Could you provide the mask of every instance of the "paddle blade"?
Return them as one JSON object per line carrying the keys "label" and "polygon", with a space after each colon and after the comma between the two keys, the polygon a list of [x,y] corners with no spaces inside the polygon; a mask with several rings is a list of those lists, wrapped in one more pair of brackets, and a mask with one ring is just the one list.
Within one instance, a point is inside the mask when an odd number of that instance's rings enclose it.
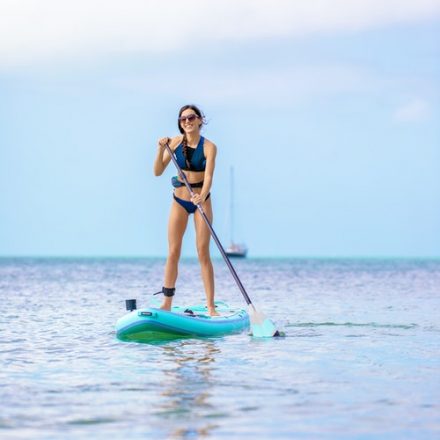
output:
{"label": "paddle blade", "polygon": [[253,304],[250,304],[248,310],[249,314],[252,333],[254,337],[273,337],[278,335],[279,333],[275,326],[275,324],[260,311],[257,310]]}

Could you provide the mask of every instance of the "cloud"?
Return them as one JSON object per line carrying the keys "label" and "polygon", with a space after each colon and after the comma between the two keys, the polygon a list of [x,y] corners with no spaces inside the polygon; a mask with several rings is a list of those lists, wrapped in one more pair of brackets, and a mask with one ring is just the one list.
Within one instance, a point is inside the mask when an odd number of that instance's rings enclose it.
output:
{"label": "cloud", "polygon": [[356,32],[379,26],[429,19],[440,16],[440,0],[386,0],[316,0],[307,2],[300,0],[224,0],[215,2],[203,0],[75,0],[3,0],[0,4],[0,66],[24,65],[47,60],[85,56],[93,57],[132,52],[160,52],[196,48],[197,44],[230,43],[266,38],[293,37],[340,32]]}
{"label": "cloud", "polygon": [[378,86],[378,81],[372,74],[365,70],[347,65],[325,65],[307,66],[303,65],[281,69],[268,67],[257,69],[243,69],[233,72],[227,69],[208,69],[198,72],[181,71],[178,82],[174,71],[150,72],[141,75],[136,74],[116,78],[110,81],[113,87],[150,97],[157,95],[163,97],[169,96],[173,97],[180,96],[183,100],[187,97],[199,102],[209,102],[215,104],[221,104],[235,100],[239,102],[272,104],[278,108],[284,105],[288,106],[315,97],[354,93]]}
{"label": "cloud", "polygon": [[417,122],[425,120],[429,118],[431,111],[430,106],[428,102],[424,100],[419,98],[415,98],[396,109],[394,113],[393,119],[398,122]]}

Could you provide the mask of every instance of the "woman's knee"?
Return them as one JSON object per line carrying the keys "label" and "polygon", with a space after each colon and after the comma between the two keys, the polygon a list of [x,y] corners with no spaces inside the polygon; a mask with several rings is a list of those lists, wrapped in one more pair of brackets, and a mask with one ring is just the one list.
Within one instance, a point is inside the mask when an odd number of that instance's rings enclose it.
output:
{"label": "woman's knee", "polygon": [[180,258],[181,252],[181,248],[180,246],[176,247],[173,246],[169,248],[168,256],[168,260],[173,263],[177,264]]}
{"label": "woman's knee", "polygon": [[209,244],[208,246],[204,245],[201,245],[197,246],[198,257],[201,264],[210,264],[211,262],[209,250]]}

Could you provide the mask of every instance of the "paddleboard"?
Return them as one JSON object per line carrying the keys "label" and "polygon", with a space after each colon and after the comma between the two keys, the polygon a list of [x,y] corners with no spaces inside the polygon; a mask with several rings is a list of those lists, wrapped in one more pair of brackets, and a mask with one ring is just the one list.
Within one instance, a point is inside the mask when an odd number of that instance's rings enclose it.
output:
{"label": "paddleboard", "polygon": [[133,310],[119,319],[116,324],[116,335],[120,340],[144,342],[185,337],[213,337],[242,332],[249,329],[249,317],[246,311],[242,309],[233,309],[223,302],[216,302],[216,309],[221,316],[208,316],[206,306],[198,305],[186,307],[174,306],[170,312],[157,308],[149,307]]}

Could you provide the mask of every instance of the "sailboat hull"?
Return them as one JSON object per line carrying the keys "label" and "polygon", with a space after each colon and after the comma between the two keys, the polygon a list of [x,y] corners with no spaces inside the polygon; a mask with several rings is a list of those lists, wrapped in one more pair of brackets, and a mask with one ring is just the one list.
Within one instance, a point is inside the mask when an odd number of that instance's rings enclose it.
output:
{"label": "sailboat hull", "polygon": [[232,252],[226,252],[226,255],[231,258],[245,258],[247,254],[246,253]]}
{"label": "sailboat hull", "polygon": [[245,248],[236,247],[232,248],[230,247],[225,250],[227,256],[233,258],[245,258],[247,254],[247,249]]}

